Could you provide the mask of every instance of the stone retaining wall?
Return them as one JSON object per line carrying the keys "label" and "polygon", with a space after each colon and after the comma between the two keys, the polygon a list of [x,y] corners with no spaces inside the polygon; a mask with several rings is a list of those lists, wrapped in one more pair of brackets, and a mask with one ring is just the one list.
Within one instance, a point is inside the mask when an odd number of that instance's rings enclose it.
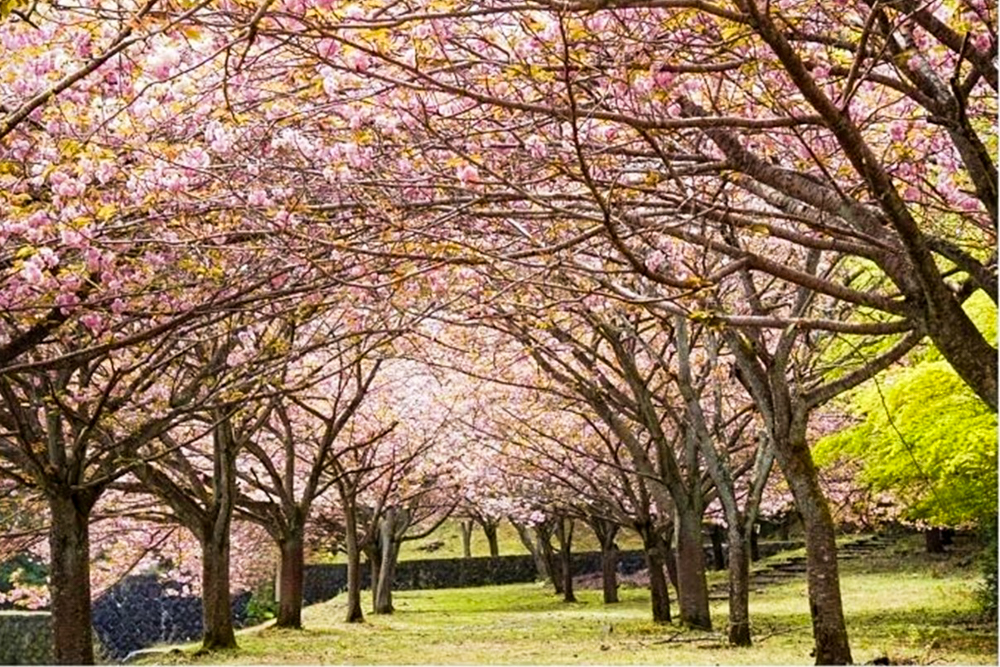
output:
{"label": "stone retaining wall", "polygon": [[51,643],[52,639],[50,614],[46,612],[10,611],[0,611],[0,665],[43,665],[52,663]]}
{"label": "stone retaining wall", "polygon": [[[199,596],[181,595],[181,586],[174,582],[157,580],[154,575],[140,575],[127,578],[96,600],[93,606],[93,624],[106,656],[114,660],[123,660],[130,652],[159,643],[179,643],[198,639],[202,634],[202,602]],[[239,628],[246,619],[246,609],[251,596],[248,591],[233,596],[232,605],[234,624]]]}

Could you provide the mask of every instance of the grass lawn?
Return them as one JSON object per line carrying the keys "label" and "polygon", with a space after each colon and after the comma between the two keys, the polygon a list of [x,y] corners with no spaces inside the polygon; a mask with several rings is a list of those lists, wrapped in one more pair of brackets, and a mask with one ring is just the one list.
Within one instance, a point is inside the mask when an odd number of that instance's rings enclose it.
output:
{"label": "grass lawn", "polygon": [[[566,605],[541,584],[394,593],[397,612],[390,616],[369,616],[365,625],[342,624],[344,597],[304,610],[305,631],[286,631],[263,626],[240,632],[239,651],[195,656],[192,646],[162,657],[158,662],[174,664],[630,664],[809,664],[812,642],[804,579],[767,587],[751,595],[755,647],[733,650],[725,645],[726,602],[713,602],[712,611],[718,633],[689,632],[676,625],[659,626],[649,622],[648,594],[642,589],[623,589],[621,604],[604,606],[599,591],[578,591],[580,603]],[[968,554],[955,554],[942,561],[921,554],[917,541],[905,540],[890,554],[842,563],[842,589],[855,663],[863,663],[885,655],[894,663],[997,664],[997,628],[977,621],[974,599],[977,571]]]}
{"label": "grass lawn", "polygon": [[[460,523],[458,519],[448,519],[430,535],[421,539],[403,542],[400,551],[400,561],[412,560],[447,558],[459,558],[463,556]],[[500,555],[525,555],[529,553],[521,542],[514,527],[507,521],[502,521],[498,530],[498,543]],[[599,550],[600,546],[592,531],[581,522],[577,522],[574,534],[573,548],[574,552],[594,551]],[[487,540],[480,526],[476,525],[474,529],[471,544],[472,557],[486,557],[490,555]],[[617,541],[620,549],[626,550],[642,548],[641,538],[632,531],[622,530]],[[323,553],[313,556],[313,562],[346,562],[346,557],[342,554]]]}

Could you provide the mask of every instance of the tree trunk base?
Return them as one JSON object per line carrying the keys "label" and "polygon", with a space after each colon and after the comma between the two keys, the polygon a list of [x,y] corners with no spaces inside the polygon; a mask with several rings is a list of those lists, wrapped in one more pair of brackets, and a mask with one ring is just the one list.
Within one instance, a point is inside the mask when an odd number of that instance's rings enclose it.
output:
{"label": "tree trunk base", "polygon": [[748,647],[752,645],[750,629],[749,623],[738,623],[730,624],[728,634],[729,645],[741,647]]}

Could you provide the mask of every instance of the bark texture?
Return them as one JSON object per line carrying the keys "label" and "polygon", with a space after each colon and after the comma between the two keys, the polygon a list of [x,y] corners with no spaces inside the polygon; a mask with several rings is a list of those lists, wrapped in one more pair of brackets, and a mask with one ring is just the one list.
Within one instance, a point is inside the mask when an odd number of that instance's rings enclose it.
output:
{"label": "bark texture", "polygon": [[678,604],[682,623],[692,628],[707,630],[712,629],[708,600],[708,589],[705,574],[705,557],[701,537],[701,512],[678,507],[677,518],[677,570],[679,594]]}
{"label": "bark texture", "polygon": [[602,580],[603,602],[607,604],[619,603],[617,575],[618,556],[619,556],[618,550],[614,545],[606,546],[602,546],[601,558],[602,566]]}
{"label": "bark texture", "polygon": [[57,664],[94,664],[94,655],[91,626],[91,607],[89,529],[90,502],[67,492],[48,497],[52,521],[49,534],[50,557],[49,588],[50,586],[53,641],[53,661]]}
{"label": "bark texture", "polygon": [[747,535],[741,523],[737,521],[731,523],[728,529],[728,542],[729,616],[728,639],[732,646],[751,646],[749,610],[749,568],[750,562]]}
{"label": "bark texture", "polygon": [[646,557],[650,578],[651,610],[654,623],[671,623],[671,618],[669,590],[664,570],[665,562],[663,550],[657,547],[646,548]]}
{"label": "bark texture", "polygon": [[805,438],[805,420],[797,420],[795,431],[785,443],[775,443],[778,459],[790,487],[803,523],[805,534],[809,599],[813,626],[816,664],[852,664],[852,659],[841,599],[834,523],[825,498],[819,485],[818,479]]}
{"label": "bark texture", "polygon": [[352,508],[345,508],[345,517],[346,531],[345,544],[347,555],[347,608],[345,622],[350,623],[359,623],[364,621],[361,599],[361,550],[358,543],[357,534],[357,521]]}
{"label": "bark texture", "polygon": [[484,533],[487,539],[490,557],[495,558],[499,557],[498,523],[491,521],[487,521],[482,524]]}
{"label": "bark texture", "polygon": [[392,588],[399,549],[399,544],[395,537],[396,508],[388,508],[379,527],[380,566],[377,583],[373,583],[373,588],[375,592],[374,613],[379,614],[391,614],[394,610],[392,602]]}
{"label": "bark texture", "polygon": [[285,628],[302,628],[301,614],[304,586],[304,532],[300,529],[294,531],[281,542],[280,547],[279,600],[278,613],[275,626]]}
{"label": "bark texture", "polygon": [[201,541],[202,553],[202,592],[204,628],[203,632],[202,651],[236,648],[236,642],[231,610],[229,585],[230,543],[228,527],[223,531],[207,530]]}

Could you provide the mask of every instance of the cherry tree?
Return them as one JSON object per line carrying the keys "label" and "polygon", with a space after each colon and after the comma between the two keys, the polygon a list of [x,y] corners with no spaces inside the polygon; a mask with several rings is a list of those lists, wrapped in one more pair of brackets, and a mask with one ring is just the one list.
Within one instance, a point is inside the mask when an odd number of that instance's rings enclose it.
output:
{"label": "cherry tree", "polygon": [[[363,400],[331,446],[321,483],[335,488],[340,507],[327,507],[314,518],[319,531],[342,542],[347,556],[347,622],[363,622],[361,599],[361,556],[366,554],[371,570],[373,608],[376,613],[392,613],[391,591],[401,542],[427,535],[449,516],[456,504],[450,473],[454,449],[445,427],[451,412],[437,402],[441,386],[434,376],[406,359],[394,358],[381,362]],[[325,397],[309,400],[308,416],[328,431],[340,416]]]}
{"label": "cherry tree", "polygon": [[[670,602],[665,567],[677,585],[676,563],[670,553],[674,513],[672,504],[658,506],[649,489],[650,480],[635,468],[628,449],[585,403],[540,371],[519,346],[479,333],[489,354],[474,346],[466,352],[481,360],[464,371],[471,374],[477,366],[494,366],[481,410],[464,412],[463,421],[473,437],[486,440],[488,450],[502,463],[503,475],[487,480],[494,495],[506,498],[507,513],[521,532],[522,541],[541,563],[540,573],[551,573],[559,593],[559,571],[548,544],[558,516],[578,517],[593,529],[601,546],[604,601],[617,601],[615,537],[622,526],[634,529],[642,537],[650,579],[650,600],[654,622],[670,622]],[[527,530],[532,527],[538,536],[533,540]],[[496,351],[510,347],[502,357]],[[555,488],[563,490],[557,493],[543,491]],[[646,456],[656,458],[651,448]]]}
{"label": "cherry tree", "polygon": [[[43,364],[38,371],[22,364],[22,371],[7,370],[0,379],[2,432],[2,475],[29,489],[36,489],[46,499],[51,523],[49,529],[50,580],[56,660],[88,663],[93,660],[90,633],[79,630],[90,626],[89,526],[91,513],[100,496],[115,482],[136,469],[149,455],[149,445],[217,396],[224,386],[210,381],[214,368],[212,362],[200,367],[177,367],[176,358],[184,347],[176,337],[154,346],[137,346],[128,357],[121,350],[96,356],[75,357],[63,353],[67,348],[48,344],[45,349],[55,358],[69,359],[50,369]],[[197,328],[187,327],[176,334],[198,336]],[[38,348],[30,356],[38,356]]]}
{"label": "cherry tree", "polygon": [[[438,333],[435,340],[446,353],[435,354],[432,346],[425,350],[425,360],[451,367],[477,381],[459,413],[461,427],[467,431],[466,441],[477,443],[478,458],[487,458],[493,465],[484,467],[481,477],[463,478],[495,505],[504,507],[527,549],[535,556],[541,576],[551,577],[558,593],[565,595],[566,573],[551,544],[562,522],[570,518],[580,518],[597,531],[604,555],[606,600],[615,600],[613,540],[619,526],[634,528],[643,539],[649,563],[653,618],[658,622],[670,621],[669,596],[664,569],[667,565],[676,583],[676,564],[669,554],[674,512],[672,500],[661,492],[655,501],[649,490],[650,478],[635,467],[628,448],[579,395],[542,371],[516,340],[484,327],[467,329],[459,319]],[[652,461],[658,456],[650,439],[645,456]],[[562,539],[559,546],[565,548],[568,540]]]}
{"label": "cherry tree", "polygon": [[[602,314],[584,308],[576,314],[571,311],[549,312],[543,327],[520,327],[513,332],[530,351],[535,362],[567,390],[576,392],[627,447],[636,470],[654,480],[651,489],[661,507],[673,506],[676,518],[679,600],[682,621],[694,627],[711,628],[708,605],[704,555],[701,545],[701,524],[704,507],[701,470],[697,443],[682,432],[665,428],[669,380],[653,353],[661,353],[656,345],[648,348],[639,345],[630,332],[627,315],[618,315],[612,308]],[[654,443],[654,456],[650,457],[644,443],[648,439]]]}
{"label": "cherry tree", "polygon": [[307,382],[287,378],[300,387],[279,396],[259,436],[248,440],[245,446],[244,462],[237,473],[244,486],[239,502],[240,515],[261,525],[278,545],[281,555],[277,596],[279,605],[277,623],[281,627],[300,627],[304,576],[305,533],[313,505],[318,502],[334,482],[331,468],[338,438],[351,421],[372,385],[382,363],[376,356],[386,341],[381,335],[352,331],[340,341],[334,340],[332,331],[323,336],[323,347],[298,363]]}
{"label": "cherry tree", "polygon": [[[833,557],[832,526],[807,448],[809,413],[857,379],[889,364],[926,335],[978,396],[996,411],[996,352],[961,307],[978,290],[996,302],[997,176],[990,148],[996,142],[996,3],[975,1],[791,3],[748,0],[657,2],[438,3],[433,9],[411,3],[276,2],[257,5],[219,0],[182,7],[149,2],[67,8],[40,2],[26,21],[6,16],[0,35],[11,56],[0,65],[2,219],[0,373],[36,371],[149,343],[265,286],[278,291],[291,277],[295,299],[309,290],[296,277],[308,267],[311,287],[376,283],[400,287],[393,302],[452,299],[449,277],[460,275],[479,315],[510,294],[510,285],[550,281],[550,269],[593,259],[589,277],[617,299],[722,328],[721,337],[758,409],[807,525],[817,661],[850,662]],[[906,337],[844,383],[820,372],[800,384],[806,351],[826,336]],[[530,298],[517,305],[521,316],[540,307]]]}
{"label": "cherry tree", "polygon": [[[880,312],[876,321],[846,323],[814,314],[800,325],[848,333],[893,334],[912,329],[937,340],[966,381],[995,408],[995,352],[974,329],[959,304],[971,292],[981,288],[995,297],[990,256],[996,170],[980,148],[982,132],[967,124],[968,116],[990,117],[995,96],[984,90],[996,76],[984,66],[996,44],[989,30],[991,7],[972,7],[961,20],[936,3],[932,8],[849,6],[859,28],[842,39],[842,21],[825,11],[746,3],[659,7],[551,3],[552,13],[499,6],[474,10],[425,30],[415,58],[346,38],[377,61],[369,67],[375,74],[439,96],[443,103],[421,117],[424,127],[447,140],[462,168],[462,182],[483,216],[497,216],[505,195],[566,219],[597,220],[633,270],[676,291],[707,288],[738,267],[815,290],[839,303],[822,314],[861,308]],[[744,239],[762,234],[786,245],[849,256],[836,273],[795,270],[772,258],[773,243],[755,247],[726,240],[730,228]],[[678,268],[659,244],[660,234],[729,258],[728,266]],[[829,630],[817,626],[817,660],[839,662],[851,659],[833,601]],[[710,312],[716,322],[784,328],[790,321],[770,313],[766,307],[753,313]],[[556,240],[524,227],[524,237],[542,249],[566,247],[591,233],[577,224]],[[539,163],[540,179],[519,178],[528,151]],[[467,133],[472,120],[488,113],[489,132]],[[795,27],[801,21],[811,29],[798,27],[789,40],[775,27],[782,20]],[[405,13],[395,19],[420,30],[424,16]],[[979,44],[950,27],[968,19]],[[912,60],[902,57],[913,39],[928,47]],[[954,292],[938,263],[956,264]],[[434,71],[435,55],[465,66]],[[807,465],[785,473],[789,477],[814,478]],[[971,253],[955,243],[963,234],[975,239]],[[574,167],[544,171],[557,157]],[[525,150],[484,151],[487,142]],[[963,179],[975,184],[975,197],[961,191]],[[859,266],[878,266],[874,281]],[[744,74],[757,77],[755,86],[743,86]],[[956,70],[954,89],[942,83]],[[819,610],[831,596],[816,594]],[[373,29],[389,16],[368,21]],[[737,58],[730,43],[739,35]],[[591,38],[599,26],[603,39]]]}
{"label": "cherry tree", "polygon": [[254,327],[256,319],[233,317],[215,332],[215,338],[204,338],[182,361],[185,365],[207,369],[209,381],[223,389],[219,398],[205,405],[183,426],[158,435],[160,451],[136,464],[134,473],[141,483],[170,507],[176,520],[195,536],[201,548],[203,621],[203,650],[235,647],[230,600],[230,577],[231,525],[239,495],[237,461],[240,453],[268,421],[274,408],[274,401],[254,401],[255,395],[268,392],[270,383],[281,376],[287,357],[280,343],[285,340],[281,318]]}
{"label": "cherry tree", "polygon": [[[753,418],[747,407],[727,406],[733,399],[732,392],[725,392],[726,379],[718,375],[727,371],[719,360],[720,342],[710,329],[700,332],[705,339],[700,349],[695,349],[686,318],[674,317],[673,330],[677,360],[676,383],[685,403],[681,419],[697,440],[708,471],[714,482],[714,490],[723,509],[728,535],[729,609],[729,642],[737,646],[750,646],[749,589],[750,538],[755,526],[759,506],[774,460],[774,450],[766,436],[745,433]],[[746,477],[744,503],[741,508],[737,496],[740,476]],[[748,452],[733,452],[746,439],[757,444]],[[697,356],[705,360],[696,366]]]}

